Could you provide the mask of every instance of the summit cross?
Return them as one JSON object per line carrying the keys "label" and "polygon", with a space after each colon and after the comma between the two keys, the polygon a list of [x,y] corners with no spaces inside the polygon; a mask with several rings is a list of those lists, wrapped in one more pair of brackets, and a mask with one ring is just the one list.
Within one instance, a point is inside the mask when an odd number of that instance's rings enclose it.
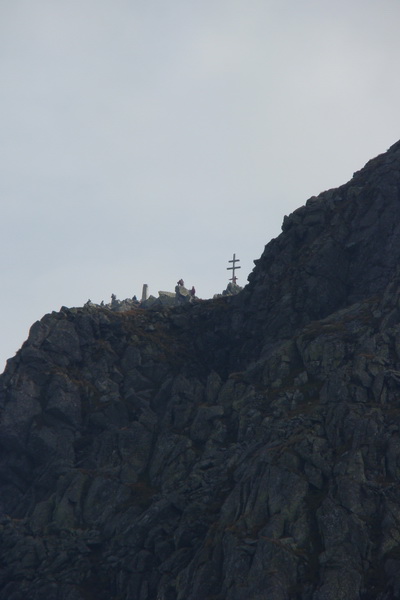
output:
{"label": "summit cross", "polygon": [[230,267],[227,267],[227,270],[232,270],[232,277],[229,279],[234,283],[236,283],[237,278],[235,275],[235,270],[239,269],[242,267],[236,265],[237,262],[240,262],[240,259],[236,259],[236,255],[234,252],[233,257],[233,259],[228,261],[229,263],[233,263],[234,264]]}

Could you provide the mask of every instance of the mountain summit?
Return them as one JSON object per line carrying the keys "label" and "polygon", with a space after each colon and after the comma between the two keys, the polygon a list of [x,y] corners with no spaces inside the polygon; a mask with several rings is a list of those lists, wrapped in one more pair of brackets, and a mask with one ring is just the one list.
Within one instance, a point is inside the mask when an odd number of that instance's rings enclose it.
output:
{"label": "mountain summit", "polygon": [[349,183],[316,196],[283,220],[282,234],[267,245],[244,289],[237,295],[186,304],[115,312],[102,307],[62,308],[33,325],[27,340],[0,378],[0,600],[390,600],[400,597],[400,201],[400,141],[355,174]]}

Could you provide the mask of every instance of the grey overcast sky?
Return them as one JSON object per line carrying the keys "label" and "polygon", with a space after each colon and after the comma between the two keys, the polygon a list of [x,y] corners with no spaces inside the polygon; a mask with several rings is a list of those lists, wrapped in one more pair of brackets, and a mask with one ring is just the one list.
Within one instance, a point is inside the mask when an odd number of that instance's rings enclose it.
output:
{"label": "grey overcast sky", "polygon": [[180,277],[204,299],[223,290],[228,282],[227,264],[234,251],[241,261],[239,284],[243,285],[267,242],[279,234],[283,217],[323,190],[343,184],[369,159],[385,151],[400,138],[399,0],[159,0],[0,0],[0,161],[1,223],[0,370],[26,339],[31,323],[62,306],[82,306],[87,300],[108,302],[113,292],[121,299],[140,294],[144,282],[155,296],[159,290],[172,290]]}

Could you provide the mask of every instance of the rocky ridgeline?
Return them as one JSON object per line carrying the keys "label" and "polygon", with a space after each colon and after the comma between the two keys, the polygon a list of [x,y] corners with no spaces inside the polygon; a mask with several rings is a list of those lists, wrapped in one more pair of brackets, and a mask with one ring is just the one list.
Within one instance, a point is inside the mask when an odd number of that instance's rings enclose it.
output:
{"label": "rocky ridgeline", "polygon": [[[90,298],[84,306],[88,308],[103,308],[117,312],[124,312],[139,308],[156,310],[168,307],[176,306],[180,306],[187,303],[193,303],[200,300],[192,291],[187,289],[184,285],[176,285],[175,292],[161,291],[158,292],[158,297],[151,295],[139,301],[136,296],[122,300],[117,299],[114,293],[111,297],[111,302],[106,304],[103,302],[100,304],[93,303]],[[230,282],[221,294],[214,294],[214,299],[225,296],[232,296],[238,294],[243,288],[236,283]]]}
{"label": "rocky ridgeline", "polygon": [[93,305],[52,313],[33,325],[28,339],[1,377],[0,470],[2,512],[0,516],[0,600],[393,600],[400,595],[400,152],[400,142],[360,170],[348,184],[315,197],[284,220],[282,235],[268,244],[241,294],[145,311],[137,307],[120,312]]}

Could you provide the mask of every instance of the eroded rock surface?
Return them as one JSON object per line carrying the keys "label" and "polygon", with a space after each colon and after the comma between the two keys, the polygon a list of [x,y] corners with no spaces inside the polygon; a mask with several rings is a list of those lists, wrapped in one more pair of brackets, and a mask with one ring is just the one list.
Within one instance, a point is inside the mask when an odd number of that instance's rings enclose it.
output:
{"label": "eroded rock surface", "polygon": [[400,597],[400,273],[400,143],[370,162],[348,184],[315,197],[284,220],[282,235],[268,244],[244,290],[237,295],[177,306],[114,312],[90,305],[49,314],[33,325],[28,339],[1,377],[0,466],[0,600],[388,600]]}

